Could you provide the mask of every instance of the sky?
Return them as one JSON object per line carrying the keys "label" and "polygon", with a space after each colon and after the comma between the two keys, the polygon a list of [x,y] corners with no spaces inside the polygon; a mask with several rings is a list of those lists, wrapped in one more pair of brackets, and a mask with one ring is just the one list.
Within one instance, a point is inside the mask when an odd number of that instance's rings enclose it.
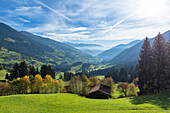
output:
{"label": "sky", "polygon": [[6,23],[19,31],[24,30],[28,31],[35,34],[53,39],[61,42],[67,41],[77,43],[93,43],[100,44],[106,47],[111,47],[121,43],[127,43],[133,40],[145,38],[147,36],[151,38],[158,34],[158,31],[162,33],[166,31],[170,30],[170,0],[0,0],[0,22]]}

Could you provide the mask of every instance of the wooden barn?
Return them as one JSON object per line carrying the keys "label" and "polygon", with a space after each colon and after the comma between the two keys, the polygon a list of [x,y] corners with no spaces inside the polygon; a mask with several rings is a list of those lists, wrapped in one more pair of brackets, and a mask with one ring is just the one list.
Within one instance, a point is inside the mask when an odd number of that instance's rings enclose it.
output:
{"label": "wooden barn", "polygon": [[111,94],[111,87],[101,84],[99,84],[91,88],[89,92],[88,93],[87,97],[91,98],[104,99],[108,99],[112,97]]}

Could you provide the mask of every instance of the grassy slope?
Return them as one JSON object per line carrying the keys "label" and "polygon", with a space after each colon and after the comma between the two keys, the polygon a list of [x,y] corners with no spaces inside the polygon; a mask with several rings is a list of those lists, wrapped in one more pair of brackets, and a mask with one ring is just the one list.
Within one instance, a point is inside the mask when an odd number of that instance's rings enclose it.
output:
{"label": "grassy slope", "polygon": [[34,94],[22,95],[4,96],[0,97],[0,112],[3,113],[32,113],[51,113],[55,112],[62,113],[76,113],[74,112],[85,113],[87,112],[92,113],[111,113],[109,112],[118,113],[120,112],[125,113],[130,112],[147,113],[154,112],[152,113],[161,112],[170,112],[170,94],[166,93],[168,94],[162,94],[149,96],[137,97],[131,99],[127,98],[117,99],[102,100],[96,99],[90,99],[84,98],[74,94]]}
{"label": "grassy slope", "polygon": [[4,69],[2,70],[0,70],[0,80],[5,80],[5,76],[7,72],[8,74],[8,71]]}

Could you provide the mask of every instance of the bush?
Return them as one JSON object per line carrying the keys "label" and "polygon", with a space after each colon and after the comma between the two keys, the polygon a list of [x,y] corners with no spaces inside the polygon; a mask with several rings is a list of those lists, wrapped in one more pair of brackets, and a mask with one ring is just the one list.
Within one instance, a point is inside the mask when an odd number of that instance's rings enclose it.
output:
{"label": "bush", "polygon": [[0,83],[0,96],[2,96],[12,94],[12,89],[10,84],[8,83]]}

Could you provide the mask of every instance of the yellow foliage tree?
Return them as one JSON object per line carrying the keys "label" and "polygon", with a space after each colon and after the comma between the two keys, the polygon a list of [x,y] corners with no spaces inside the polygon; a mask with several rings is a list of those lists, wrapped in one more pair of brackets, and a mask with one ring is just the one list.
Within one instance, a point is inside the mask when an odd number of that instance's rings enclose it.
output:
{"label": "yellow foliage tree", "polygon": [[106,85],[110,87],[111,87],[111,91],[113,94],[114,90],[115,84],[112,78],[110,77],[108,77],[104,79],[104,85]]}
{"label": "yellow foliage tree", "polygon": [[26,75],[26,77],[25,75],[22,79],[23,93],[30,93],[31,91],[31,87],[30,89],[31,82],[29,78],[30,77]]}
{"label": "yellow foliage tree", "polygon": [[45,79],[44,80],[45,83],[50,83],[54,82],[54,79],[50,76],[52,75],[46,75]]}
{"label": "yellow foliage tree", "polygon": [[96,77],[91,77],[89,78],[90,84],[90,86],[94,86],[100,83],[100,80]]}
{"label": "yellow foliage tree", "polygon": [[65,92],[64,83],[62,79],[59,79],[59,89],[60,93],[61,93]]}
{"label": "yellow foliage tree", "polygon": [[32,88],[32,92],[35,93],[40,93],[41,89],[41,87],[43,83],[42,77],[38,74],[37,74],[34,79],[33,81]]}

